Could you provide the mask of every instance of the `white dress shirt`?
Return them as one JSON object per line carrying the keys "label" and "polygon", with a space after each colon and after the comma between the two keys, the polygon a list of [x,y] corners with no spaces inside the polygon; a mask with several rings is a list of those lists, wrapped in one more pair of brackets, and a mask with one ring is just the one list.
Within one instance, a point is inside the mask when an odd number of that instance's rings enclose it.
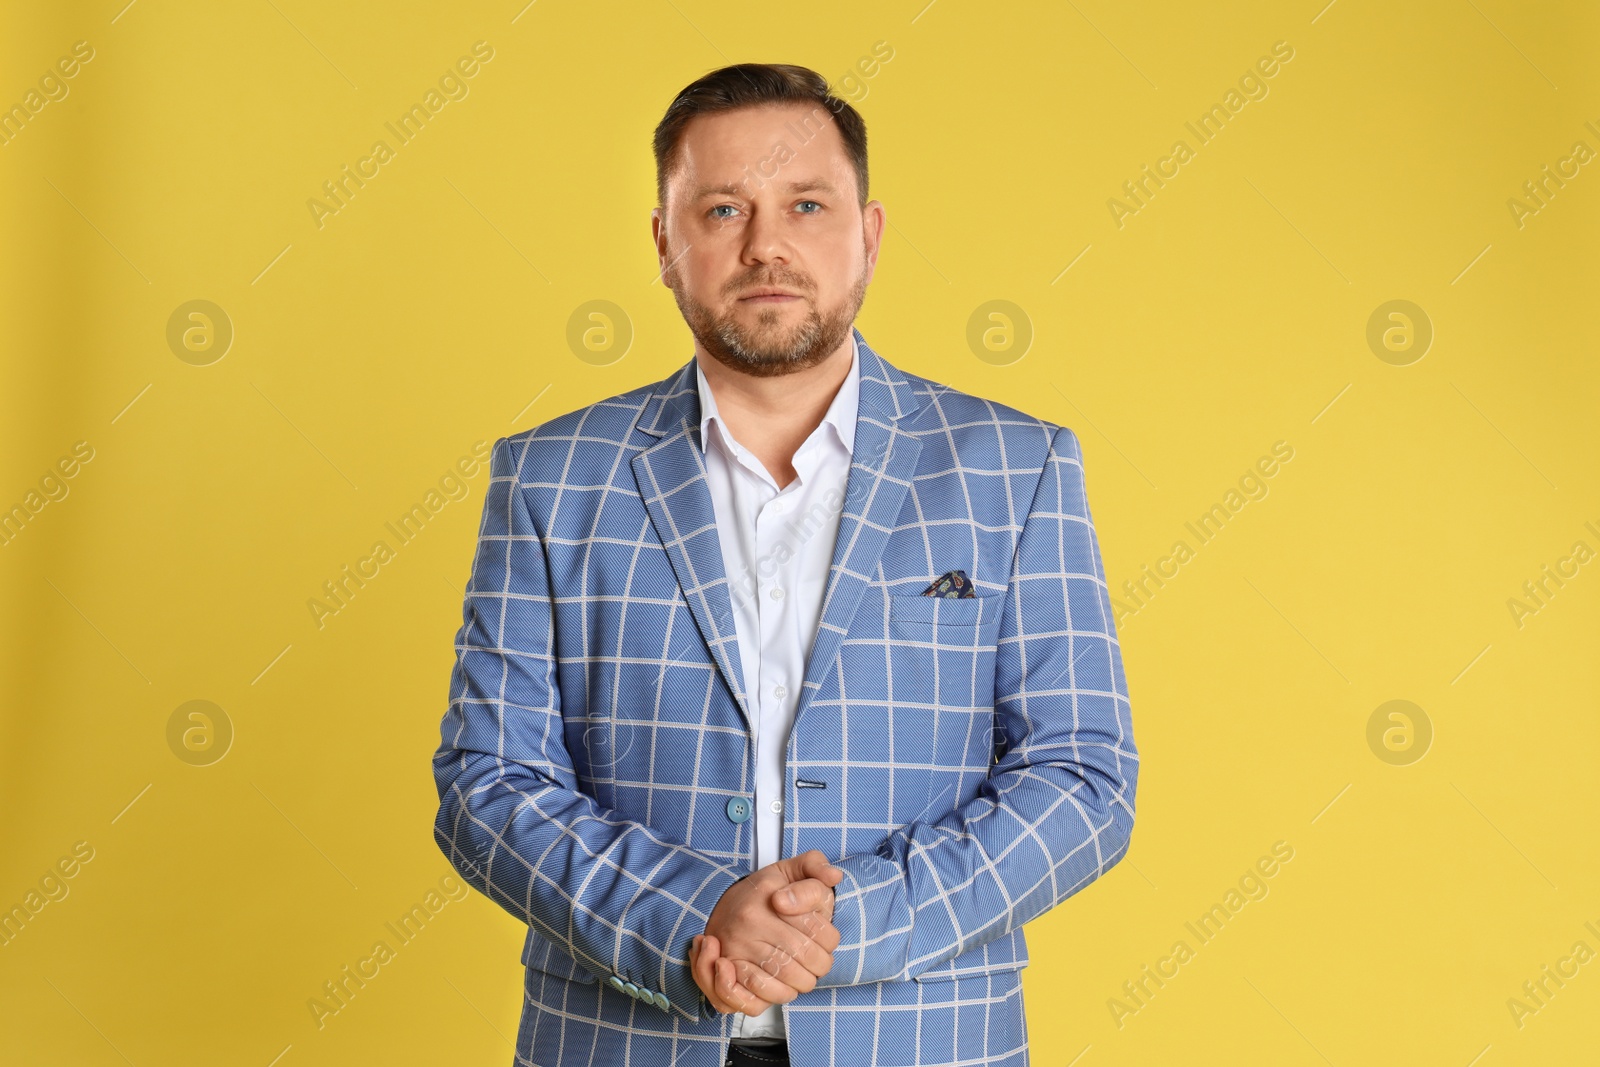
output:
{"label": "white dress shirt", "polygon": [[[714,396],[698,362],[696,372],[701,408],[700,433],[726,574],[729,579],[738,646],[748,704],[756,724],[756,771],[753,804],[758,869],[780,859],[786,745],[794,719],[807,655],[820,618],[821,602],[845,497],[859,399],[859,350],[853,341],[850,370],[821,420],[791,458],[798,477],[781,489],[757,457],[735,440],[718,414]],[[780,1004],[755,1016],[735,1015],[731,1035],[737,1039],[781,1039],[785,1034]]]}

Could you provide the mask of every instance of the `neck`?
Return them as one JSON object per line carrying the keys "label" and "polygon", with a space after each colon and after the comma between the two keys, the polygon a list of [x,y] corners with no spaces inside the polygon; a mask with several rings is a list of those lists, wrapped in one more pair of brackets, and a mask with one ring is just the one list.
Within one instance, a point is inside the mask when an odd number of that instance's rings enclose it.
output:
{"label": "neck", "polygon": [[746,442],[747,428],[774,426],[791,433],[801,429],[795,446],[819,423],[849,373],[855,343],[852,331],[839,347],[817,364],[784,375],[756,376],[728,367],[711,356],[697,344],[696,359],[715,397],[718,411],[740,442]]}

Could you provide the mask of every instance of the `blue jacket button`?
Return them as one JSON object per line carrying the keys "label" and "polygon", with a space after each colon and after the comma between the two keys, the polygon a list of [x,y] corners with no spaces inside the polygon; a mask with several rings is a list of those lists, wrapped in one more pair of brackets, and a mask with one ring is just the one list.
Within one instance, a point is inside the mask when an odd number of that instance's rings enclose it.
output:
{"label": "blue jacket button", "polygon": [[640,987],[630,981],[624,983],[624,991],[634,998],[639,999],[641,995]]}
{"label": "blue jacket button", "polygon": [[663,994],[655,991],[652,995],[654,1003],[660,1008],[664,1010],[668,1009],[670,1005],[668,998]]}
{"label": "blue jacket button", "polygon": [[740,796],[729,798],[726,807],[726,812],[729,819],[736,824],[740,824],[748,820],[751,814],[751,803],[747,798]]}
{"label": "blue jacket button", "polygon": [[609,979],[610,984],[619,991],[626,992],[624,981],[618,976],[613,975]]}

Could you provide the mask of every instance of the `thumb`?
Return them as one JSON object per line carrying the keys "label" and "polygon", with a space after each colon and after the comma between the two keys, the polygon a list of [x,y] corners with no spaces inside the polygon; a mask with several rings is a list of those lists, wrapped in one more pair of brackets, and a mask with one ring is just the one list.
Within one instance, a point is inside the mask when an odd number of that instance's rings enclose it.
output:
{"label": "thumb", "polygon": [[805,866],[805,855],[792,857],[782,857],[770,865],[783,875],[786,884],[802,880],[807,877]]}
{"label": "thumb", "polygon": [[830,887],[837,885],[843,879],[844,873],[841,869],[831,865],[824,853],[816,849],[812,849],[798,857],[803,876],[817,879]]}
{"label": "thumb", "polygon": [[771,905],[779,915],[799,915],[821,909],[832,894],[832,887],[815,879],[807,878],[775,891],[770,899]]}

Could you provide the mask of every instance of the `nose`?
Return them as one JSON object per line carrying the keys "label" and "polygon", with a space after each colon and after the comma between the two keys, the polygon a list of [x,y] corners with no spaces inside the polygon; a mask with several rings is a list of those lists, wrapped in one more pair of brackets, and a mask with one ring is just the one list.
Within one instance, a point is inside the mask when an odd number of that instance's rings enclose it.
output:
{"label": "nose", "polygon": [[770,263],[789,263],[791,256],[791,250],[782,224],[783,220],[774,208],[756,207],[746,228],[743,258],[747,264]]}

